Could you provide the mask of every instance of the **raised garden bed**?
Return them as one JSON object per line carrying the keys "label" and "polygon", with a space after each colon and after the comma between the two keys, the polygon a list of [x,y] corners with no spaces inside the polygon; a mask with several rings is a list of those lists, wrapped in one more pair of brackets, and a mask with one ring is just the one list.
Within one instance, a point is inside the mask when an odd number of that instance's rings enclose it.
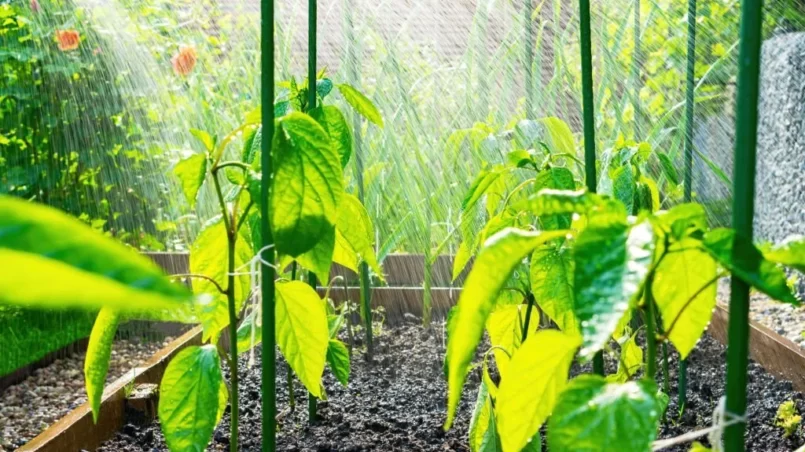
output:
{"label": "raised garden bed", "polygon": [[[319,412],[322,419],[313,426],[307,426],[306,393],[297,381],[295,388],[297,407],[293,413],[286,412],[288,401],[285,378],[287,366],[281,361],[277,363],[278,411],[282,412],[277,442],[282,450],[467,450],[466,432],[479,378],[476,370],[467,384],[455,427],[450,432],[443,432],[446,393],[442,362],[444,354],[444,329],[437,322],[431,330],[423,330],[416,319],[421,315],[422,292],[411,272],[395,272],[388,278],[400,287],[380,287],[373,289],[373,305],[385,308],[389,326],[380,339],[374,362],[368,364],[358,351],[354,357],[349,388],[342,388],[327,371],[324,379],[329,401],[320,403]],[[753,363],[750,369],[750,412],[749,449],[763,445],[765,451],[791,450],[805,441],[800,430],[789,439],[783,438],[782,429],[774,426],[774,416],[780,403],[793,399],[800,411],[805,409],[805,400],[799,391],[805,391],[805,356],[798,346],[759,324],[752,323],[752,354],[765,368]],[[91,449],[102,443],[101,450],[165,450],[158,421],[139,427],[127,424],[123,412],[123,389],[131,378],[126,375],[107,390],[102,414],[111,413],[112,421],[93,427],[87,406],[80,407],[21,450],[56,450]],[[679,418],[676,402],[676,359],[672,354],[670,367],[671,403],[659,438],[666,438],[709,426],[714,406],[724,392],[725,350],[718,340],[723,342],[727,316],[724,308],[717,308],[709,332],[689,360],[688,410]],[[247,367],[248,357],[243,357],[241,428],[242,450],[259,450],[260,395],[258,350],[254,367]],[[167,356],[198,340],[197,336],[189,335],[160,353],[138,372],[139,383],[159,383]],[[433,288],[433,318],[441,318],[460,296],[460,289],[449,287]],[[217,427],[211,447],[213,451],[228,449],[228,417]],[[334,300],[357,299],[357,288],[342,289],[337,286],[329,293]],[[449,269],[450,260],[445,258],[434,268],[436,275]],[[391,256],[387,263],[396,263],[397,259],[416,260],[416,256]],[[675,450],[687,450],[687,446],[678,446]],[[574,365],[574,374],[583,370]]]}
{"label": "raised garden bed", "polygon": [[[476,389],[480,381],[480,372],[474,371],[468,381],[454,428],[446,433],[442,429],[445,413],[446,387],[442,369],[444,330],[440,326],[425,331],[420,325],[410,325],[390,328],[380,337],[374,363],[366,362],[361,354],[355,354],[349,386],[345,388],[327,373],[324,380],[329,400],[320,404],[318,413],[321,419],[313,425],[308,424],[305,390],[299,383],[295,384],[296,410],[289,414],[284,362],[277,362],[278,409],[281,413],[278,450],[358,451],[429,450],[468,450],[466,437]],[[713,411],[724,391],[725,372],[724,347],[707,335],[689,359],[688,408],[680,417],[676,400],[676,356],[671,357],[671,400],[666,421],[662,425],[659,438],[668,438],[710,426]],[[782,429],[773,425],[778,405],[792,399],[800,410],[805,409],[805,399],[790,383],[775,378],[754,362],[750,367],[748,450],[789,451],[801,445],[805,439],[800,428],[792,437],[784,438]],[[260,447],[260,355],[258,351],[254,368],[247,368],[248,356],[241,357],[245,375],[242,388],[247,396],[241,407],[241,450],[257,451]],[[107,452],[118,451],[167,450],[158,422],[141,428],[129,425],[98,449]],[[226,413],[223,421],[216,430],[210,450],[228,450],[229,419]],[[574,365],[571,373],[576,374],[591,369]],[[689,443],[665,450],[688,451]]]}

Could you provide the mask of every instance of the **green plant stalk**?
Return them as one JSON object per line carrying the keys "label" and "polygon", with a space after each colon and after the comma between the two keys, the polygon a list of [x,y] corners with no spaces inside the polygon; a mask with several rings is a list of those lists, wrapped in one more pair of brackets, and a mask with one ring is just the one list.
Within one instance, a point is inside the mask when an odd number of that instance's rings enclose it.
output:
{"label": "green plant stalk", "polygon": [[[585,178],[588,191],[592,193],[596,192],[596,170],[595,166],[596,160],[595,127],[593,97],[592,63],[590,17],[590,0],[579,0],[581,41],[582,83],[584,132],[585,160]],[[605,375],[603,352],[597,352],[593,359],[593,369],[596,374]]]}
{"label": "green plant stalk", "polygon": [[[312,393],[308,392],[308,409],[309,423],[314,424],[317,419],[317,402],[316,397]],[[315,290],[317,290],[317,280],[316,275],[312,272],[308,270],[308,284]]]}
{"label": "green plant stalk", "polygon": [[[692,198],[693,139],[695,98],[695,72],[696,50],[696,20],[697,0],[688,0],[688,35],[686,81],[686,104],[685,113],[686,119],[684,165],[684,202],[691,202]],[[681,416],[684,412],[687,400],[687,359],[680,359],[678,373],[678,404]]]}
{"label": "green plant stalk", "polygon": [[432,281],[432,268],[434,255],[431,245],[433,232],[432,209],[427,204],[425,214],[425,222],[424,229],[426,232],[424,247],[423,266],[423,327],[429,328],[431,323],[432,301],[432,295],[431,291]]}
{"label": "green plant stalk", "polygon": [[[275,50],[274,27],[274,0],[261,0],[261,102],[263,139],[261,145],[261,175],[263,183],[261,187],[261,213],[262,261],[273,265],[276,256],[273,246],[273,239],[268,219],[268,206],[271,193],[269,182],[273,173],[273,166],[271,148],[274,132],[274,75],[275,65],[274,58]],[[275,268],[264,263],[261,267],[261,284],[262,350],[261,373],[262,405],[262,451],[272,451],[276,449],[276,378],[275,362],[276,358],[275,319]]]}
{"label": "green plant stalk", "polygon": [[657,354],[656,314],[654,308],[654,303],[650,288],[654,276],[649,276],[647,283],[645,294],[645,304],[644,308],[646,332],[647,355],[646,366],[646,377],[652,380],[656,380]]}
{"label": "green plant stalk", "polygon": [[229,319],[229,327],[230,356],[229,360],[231,393],[230,398],[231,402],[230,419],[230,452],[238,452],[239,397],[239,380],[238,365],[237,332],[238,314],[236,310],[235,289],[235,249],[237,237],[237,232],[232,225],[232,229],[227,232],[228,238],[228,270],[227,295]]}
{"label": "green plant stalk", "polygon": [[230,401],[231,409],[230,432],[230,450],[234,452],[238,451],[238,432],[239,414],[238,410],[239,390],[239,382],[237,353],[237,332],[238,314],[236,310],[235,289],[235,251],[237,236],[237,225],[235,216],[228,212],[218,176],[219,167],[215,166],[211,171],[215,189],[220,205],[227,236],[227,286],[225,290],[227,301],[229,323],[227,329],[229,333],[230,349],[230,355],[227,361],[230,371]]}
{"label": "green plant stalk", "polygon": [[670,380],[669,357],[668,346],[667,342],[662,342],[662,349],[663,361],[662,365],[663,377],[663,389],[666,394],[670,394]]}
{"label": "green plant stalk", "polygon": [[532,312],[534,308],[535,302],[535,297],[530,291],[527,295],[527,304],[526,315],[523,326],[522,337],[522,342],[525,342],[528,336],[529,328],[531,320]]}
{"label": "green plant stalk", "polygon": [[[737,101],[736,110],[736,131],[734,156],[733,215],[733,229],[750,242],[753,238],[753,229],[759,86],[763,0],[745,0],[740,3],[742,8]],[[729,311],[727,366],[726,411],[737,416],[742,416],[746,413],[747,396],[746,392],[749,336],[749,294],[750,286],[739,278],[733,277],[731,281],[731,293]],[[746,422],[739,422],[725,428],[725,451],[744,451],[744,437]]]}

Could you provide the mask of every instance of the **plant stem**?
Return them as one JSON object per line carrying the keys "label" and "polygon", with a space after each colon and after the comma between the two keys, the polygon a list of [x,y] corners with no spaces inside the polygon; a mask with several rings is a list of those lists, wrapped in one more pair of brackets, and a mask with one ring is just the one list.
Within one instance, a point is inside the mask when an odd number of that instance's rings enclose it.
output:
{"label": "plant stem", "polygon": [[202,279],[212,283],[221,294],[226,294],[226,291],[216,280],[205,275],[195,274],[178,274],[169,276],[173,279],[191,278],[192,279]]}
{"label": "plant stem", "polygon": [[653,282],[653,274],[650,274],[645,289],[645,318],[646,332],[647,354],[646,377],[652,380],[656,380],[657,339],[656,336],[656,315],[654,309],[654,304],[651,290],[651,286]]}
{"label": "plant stem", "polygon": [[533,294],[529,292],[527,295],[527,305],[526,314],[523,327],[522,334],[522,343],[526,340],[528,335],[531,318],[535,302],[535,298]]}
{"label": "plant stem", "polygon": [[669,363],[669,359],[668,346],[667,342],[663,342],[662,345],[663,363],[662,367],[663,373],[663,389],[666,395],[670,394],[670,386]]}
{"label": "plant stem", "polygon": [[287,372],[286,377],[287,385],[289,396],[289,404],[291,412],[295,411],[296,404],[295,397],[293,381],[293,371],[289,365],[287,365]]}
{"label": "plant stem", "polygon": [[364,320],[365,334],[367,346],[367,357],[371,360],[373,356],[373,340],[372,321],[371,298],[371,282],[369,276],[368,264],[364,262],[361,262],[360,267],[360,286],[361,312]]}
{"label": "plant stem", "polygon": [[681,416],[684,412],[686,406],[687,398],[687,360],[682,358],[679,362],[678,387],[678,397],[679,415]]}
{"label": "plant stem", "polygon": [[[309,424],[314,424],[317,419],[317,402],[315,397],[312,393],[308,392],[308,406]],[[308,283],[315,291],[317,287],[317,280],[316,275],[312,272],[308,270]]]}
{"label": "plant stem", "polygon": [[238,358],[237,341],[237,324],[238,320],[237,316],[235,294],[235,250],[237,235],[237,231],[231,230],[228,233],[228,270],[227,295],[229,318],[230,366],[231,401],[230,426],[230,450],[233,452],[238,452],[239,392]]}

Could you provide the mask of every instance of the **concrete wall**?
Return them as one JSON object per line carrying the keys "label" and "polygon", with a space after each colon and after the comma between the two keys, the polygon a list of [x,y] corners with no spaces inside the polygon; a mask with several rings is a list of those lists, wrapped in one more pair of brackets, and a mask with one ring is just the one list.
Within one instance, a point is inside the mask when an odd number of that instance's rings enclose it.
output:
{"label": "concrete wall", "polygon": [[763,59],[761,85],[756,186],[756,204],[755,227],[757,239],[779,242],[793,234],[805,234],[805,33],[790,33],[777,36],[766,41],[763,46]]}

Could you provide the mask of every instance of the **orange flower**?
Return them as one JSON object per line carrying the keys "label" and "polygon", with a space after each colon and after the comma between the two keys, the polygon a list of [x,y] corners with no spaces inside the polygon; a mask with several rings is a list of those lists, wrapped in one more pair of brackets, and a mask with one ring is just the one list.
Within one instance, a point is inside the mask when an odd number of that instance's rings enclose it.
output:
{"label": "orange flower", "polygon": [[73,29],[69,30],[57,30],[55,35],[58,42],[58,47],[62,52],[71,51],[78,49],[80,42],[80,35],[78,31]]}
{"label": "orange flower", "polygon": [[171,61],[175,74],[182,76],[187,76],[194,68],[197,62],[197,55],[194,47],[188,46],[182,46],[179,50],[177,54],[172,57]]}

